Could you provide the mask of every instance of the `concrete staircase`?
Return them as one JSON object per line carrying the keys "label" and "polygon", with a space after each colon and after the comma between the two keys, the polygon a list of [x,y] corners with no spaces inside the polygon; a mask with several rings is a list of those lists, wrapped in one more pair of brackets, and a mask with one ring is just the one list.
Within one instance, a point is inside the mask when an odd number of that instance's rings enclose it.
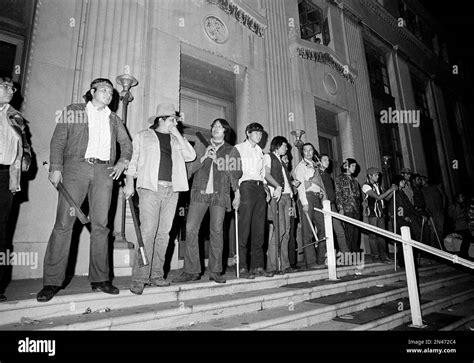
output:
{"label": "concrete staircase", "polygon": [[[48,303],[39,303],[34,299],[21,300],[0,304],[0,330],[298,330],[369,330],[412,329],[407,325],[411,321],[404,270],[394,271],[392,265],[376,263],[365,265],[363,269],[338,267],[338,281],[327,281],[327,269],[305,271],[276,276],[271,278],[259,277],[254,280],[230,279],[225,285],[212,282],[195,282],[161,288],[146,288],[142,296],[137,296],[124,289],[116,296],[99,293],[91,293],[57,296]],[[474,316],[474,273],[444,264],[434,264],[419,268],[419,285],[423,316],[428,329],[468,329]]]}

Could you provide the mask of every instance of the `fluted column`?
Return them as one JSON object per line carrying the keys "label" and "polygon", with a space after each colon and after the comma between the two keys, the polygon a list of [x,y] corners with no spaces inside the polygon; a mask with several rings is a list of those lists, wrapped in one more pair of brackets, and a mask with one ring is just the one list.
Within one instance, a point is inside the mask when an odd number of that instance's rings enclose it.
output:
{"label": "fluted column", "polygon": [[[84,28],[79,45],[82,49],[82,53],[76,63],[76,86],[74,92],[74,102],[83,102],[82,95],[88,88],[92,79],[99,77],[109,78],[115,84],[115,77],[124,73],[132,74],[140,84],[131,90],[135,100],[128,105],[128,120],[127,125],[132,137],[140,128],[137,124],[141,125],[141,121],[144,117],[143,101],[144,95],[145,73],[144,63],[147,20],[147,0],[90,0],[82,15],[81,24]],[[122,115],[120,107],[117,111],[118,115]],[[121,91],[120,86],[116,90]]]}
{"label": "fluted column", "polygon": [[288,21],[285,11],[285,7],[284,0],[265,0],[264,5],[267,10],[267,14],[268,28],[265,34],[264,41],[266,56],[266,77],[268,100],[269,124],[269,138],[279,135],[287,137],[291,143],[290,137],[290,131],[294,128],[292,123],[289,119],[289,113],[295,114],[293,87],[291,73],[290,57],[288,43]]}
{"label": "fluted column", "polygon": [[344,16],[344,26],[346,33],[348,53],[351,65],[357,68],[358,74],[355,84],[355,91],[359,115],[360,123],[362,131],[362,136],[364,155],[367,167],[374,166],[381,166],[380,149],[378,143],[378,135],[376,125],[379,121],[375,119],[369,83],[369,78],[364,51],[363,40],[360,28],[351,18]]}

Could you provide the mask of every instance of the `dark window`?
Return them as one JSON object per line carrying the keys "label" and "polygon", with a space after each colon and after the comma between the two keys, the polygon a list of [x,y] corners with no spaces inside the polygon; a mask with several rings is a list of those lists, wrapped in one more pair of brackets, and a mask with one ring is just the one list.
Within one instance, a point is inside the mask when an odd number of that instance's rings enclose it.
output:
{"label": "dark window", "polygon": [[327,19],[324,18],[322,9],[317,6],[310,0],[299,0],[298,5],[300,25],[301,38],[316,43],[323,43],[324,45],[328,45],[330,41],[329,27],[328,24]]}
{"label": "dark window", "polygon": [[425,88],[425,85],[423,81],[417,77],[415,75],[411,74],[412,84],[414,95],[416,107],[420,110],[422,115],[428,117],[430,117]]}
{"label": "dark window", "polygon": [[376,92],[381,92],[391,96],[390,84],[389,82],[388,71],[386,63],[385,54],[384,54],[374,47],[367,43],[366,44],[366,55],[369,74],[370,81],[371,85],[371,89]]}
{"label": "dark window", "polygon": [[390,160],[387,168],[383,174],[385,186],[389,188],[389,181],[403,166],[403,161],[399,133],[398,128],[398,124],[382,123],[380,121],[382,111],[386,112],[390,109],[395,109],[395,104],[394,99],[390,93],[388,74],[384,53],[369,43],[364,43],[368,67],[371,93],[379,145],[380,156],[389,156]]}
{"label": "dark window", "polygon": [[434,36],[433,32],[419,16],[408,7],[404,0],[400,0],[398,4],[399,6],[399,13],[400,17],[404,20],[406,28],[419,39],[425,43],[433,51],[433,45],[432,41]]}
{"label": "dark window", "polygon": [[0,54],[3,54],[0,58],[0,77],[12,77],[14,69],[15,58],[16,52],[16,45],[12,44],[6,42],[0,41]]}

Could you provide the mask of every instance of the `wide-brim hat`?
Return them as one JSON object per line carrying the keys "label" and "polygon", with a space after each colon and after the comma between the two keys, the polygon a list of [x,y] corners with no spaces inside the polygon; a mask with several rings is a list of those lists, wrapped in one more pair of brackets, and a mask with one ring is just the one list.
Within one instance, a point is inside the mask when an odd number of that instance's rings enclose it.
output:
{"label": "wide-brim hat", "polygon": [[369,167],[371,168],[367,169],[367,173],[368,175],[379,174],[380,172],[380,170],[378,168],[374,167]]}
{"label": "wide-brim hat", "polygon": [[155,119],[159,117],[170,116],[176,116],[177,114],[176,108],[175,108],[174,104],[170,103],[160,103],[159,105],[158,103],[156,110],[155,115],[151,116],[148,120],[149,123],[153,124]]}
{"label": "wide-brim hat", "polygon": [[408,173],[412,174],[412,173],[411,169],[407,168],[402,168],[404,169],[401,169],[400,173]]}

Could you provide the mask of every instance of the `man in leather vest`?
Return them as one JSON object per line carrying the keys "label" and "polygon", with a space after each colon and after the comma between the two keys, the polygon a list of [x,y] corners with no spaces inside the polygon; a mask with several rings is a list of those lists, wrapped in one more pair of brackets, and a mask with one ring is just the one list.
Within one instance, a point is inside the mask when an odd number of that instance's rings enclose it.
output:
{"label": "man in leather vest", "polygon": [[[291,177],[286,167],[281,158],[287,153],[288,147],[288,140],[282,136],[277,136],[272,139],[270,147],[270,153],[264,155],[265,173],[265,178],[268,183],[271,195],[270,208],[273,218],[274,230],[272,238],[269,242],[267,254],[267,271],[287,273],[296,271],[290,265],[288,252],[288,247],[290,227],[290,219],[293,207],[292,203],[293,191],[292,193]],[[275,226],[278,222],[278,231],[279,235],[277,237]],[[280,271],[279,269],[277,255],[281,261]],[[277,216],[272,212],[278,209]]]}

